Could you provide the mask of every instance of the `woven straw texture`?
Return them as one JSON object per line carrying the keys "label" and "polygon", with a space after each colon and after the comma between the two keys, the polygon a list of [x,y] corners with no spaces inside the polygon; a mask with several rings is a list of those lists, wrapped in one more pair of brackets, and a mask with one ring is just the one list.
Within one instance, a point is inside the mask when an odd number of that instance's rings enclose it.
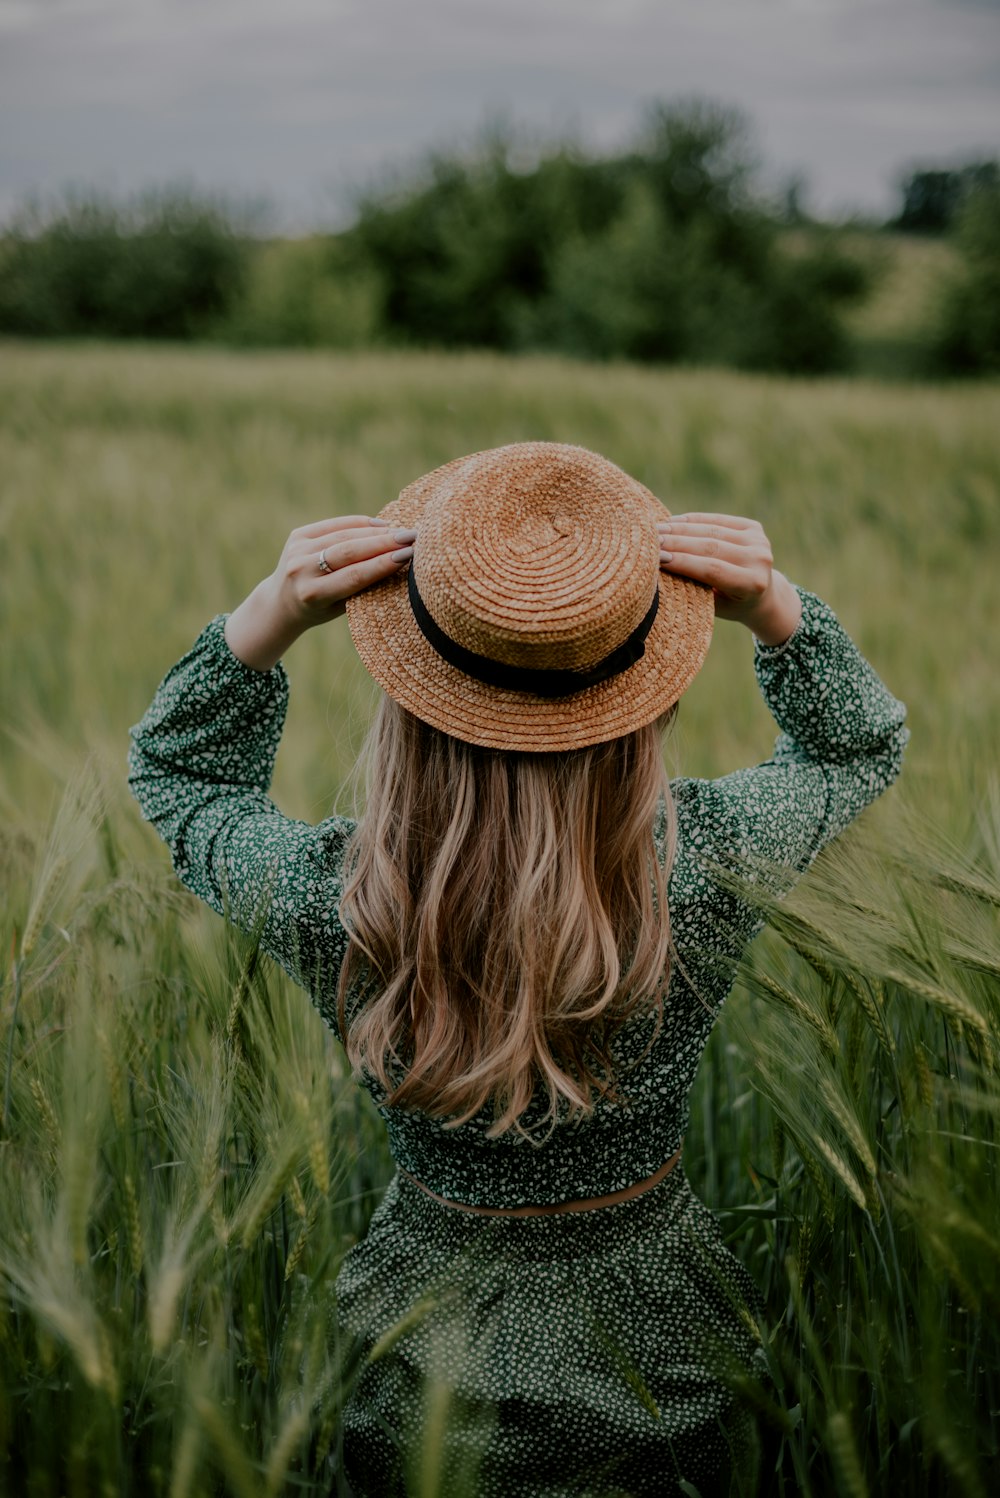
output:
{"label": "woven straw texture", "polygon": [[385,520],[418,531],[412,563],[420,593],[434,622],[462,647],[512,667],[578,670],[592,666],[620,646],[645,617],[658,586],[659,607],[641,659],[614,677],[557,700],[483,684],[444,660],[423,636],[410,607],[405,571],[348,600],[347,611],[352,637],[364,665],[388,694],[422,720],[464,741],[488,747],[533,751],[574,749],[623,735],[649,723],[676,701],[699,671],[710,643],[715,614],[711,589],[659,572],[656,521],[669,513],[650,491],[603,457],[579,447],[540,442],[510,445],[457,459],[415,481],[379,513]]}

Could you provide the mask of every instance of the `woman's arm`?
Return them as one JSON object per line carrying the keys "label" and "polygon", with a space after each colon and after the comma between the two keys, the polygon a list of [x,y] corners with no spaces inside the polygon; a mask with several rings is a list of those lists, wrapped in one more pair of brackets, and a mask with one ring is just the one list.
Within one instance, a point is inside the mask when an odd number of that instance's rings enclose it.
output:
{"label": "woman's arm", "polygon": [[[348,940],[337,919],[342,853],[354,824],[334,816],[316,826],[284,816],[267,796],[287,707],[289,680],[278,658],[304,630],[344,611],[344,599],[369,581],[396,571],[407,556],[397,534],[362,517],[349,517],[302,528],[291,535],[277,567],[231,615],[217,615],[162,681],[146,714],[131,730],[128,781],[143,813],[168,845],[177,875],[189,889],[244,930],[260,932],[262,945],[315,999],[328,1022],[333,1023],[335,978]],[[318,570],[319,552],[324,551],[329,572]]]}
{"label": "woman's arm", "polygon": [[699,822],[716,855],[741,860],[747,869],[802,872],[821,849],[886,789],[898,775],[908,734],[904,706],[893,697],[841,627],[831,609],[812,594],[794,587],[773,568],[770,547],[759,524],[741,518],[698,514],[670,519],[661,530],[661,564],[665,570],[694,577],[715,587],[717,615],[743,623],[755,634],[755,667],[761,690],[781,730],[771,760],[715,781],[680,782],[677,795],[692,824]]}
{"label": "woman's arm", "polygon": [[288,702],[288,679],[282,664],[266,672],[251,669],[234,655],[225,640],[226,615],[215,616],[188,651],[167,673],[142,719],[131,730],[127,780],[144,816],[168,845],[176,875],[187,888],[244,931],[259,933],[261,944],[303,988],[315,995],[327,988],[321,969],[338,968],[347,944],[336,915],[341,857],[354,824],[335,816],[315,826],[285,817],[267,796]]}

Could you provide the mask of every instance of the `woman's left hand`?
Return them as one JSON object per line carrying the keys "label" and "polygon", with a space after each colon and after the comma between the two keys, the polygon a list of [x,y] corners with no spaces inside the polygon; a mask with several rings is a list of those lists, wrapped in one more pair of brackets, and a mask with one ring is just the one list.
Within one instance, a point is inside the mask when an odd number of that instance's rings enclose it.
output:
{"label": "woman's left hand", "polygon": [[685,513],[658,521],[661,569],[713,587],[716,616],[745,624],[764,644],[780,644],[794,632],[801,616],[801,603],[798,593],[781,573],[774,569],[771,545],[760,523],[749,518],[713,513]]}

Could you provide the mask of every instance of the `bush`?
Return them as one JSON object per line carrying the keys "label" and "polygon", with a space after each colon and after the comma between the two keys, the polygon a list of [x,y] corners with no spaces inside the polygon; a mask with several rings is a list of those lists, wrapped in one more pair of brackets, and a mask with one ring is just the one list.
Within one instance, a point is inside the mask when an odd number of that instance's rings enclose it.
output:
{"label": "bush", "polygon": [[205,334],[229,311],[241,291],[249,246],[220,206],[182,190],[170,189],[141,195],[122,204],[97,196],[71,196],[54,211],[32,206],[21,211],[8,228],[0,250],[0,331],[23,335],[189,338]]}
{"label": "bush", "polygon": [[355,347],[377,343],[381,329],[383,296],[377,274],[372,268],[353,266],[337,242],[314,238],[302,240],[276,241],[258,246],[250,261],[244,291],[218,334],[228,342],[256,346]]}
{"label": "bush", "polygon": [[340,236],[256,243],[215,203],[178,191],[154,193],[121,205],[99,198],[71,198],[53,214],[30,209],[18,216],[0,247],[0,332],[33,335],[220,339],[237,344],[353,347],[382,342],[451,348],[546,349],[586,358],[712,364],[801,373],[842,368],[850,355],[838,311],[867,285],[862,268],[830,244],[808,254],[783,253],[775,215],[755,197],[746,123],[740,115],[705,103],[653,108],[630,151],[596,160],[566,145],[539,154],[528,166],[511,137],[495,131],[470,155],[437,155],[419,175],[385,185],[360,200],[356,225]]}
{"label": "bush", "polygon": [[970,197],[981,190],[997,189],[1000,184],[1000,161],[986,160],[954,168],[920,169],[912,172],[901,184],[903,202],[899,213],[889,226],[906,232],[944,234],[953,229]]}
{"label": "bush", "polygon": [[748,213],[739,224],[722,225],[706,216],[685,230],[670,220],[646,183],[637,182],[628,194],[621,214],[603,235],[570,241],[554,260],[551,293],[521,317],[522,342],[539,347],[554,346],[572,355],[735,366],[750,369],[813,373],[845,366],[850,349],[836,312],[838,303],[867,283],[863,270],[831,248],[808,256],[786,257],[778,251],[770,224]]}
{"label": "bush", "polygon": [[368,196],[346,240],[359,260],[371,266],[384,289],[386,330],[398,342],[451,347],[546,348],[584,357],[733,364],[749,368],[812,372],[843,366],[848,352],[836,309],[866,285],[863,269],[828,246],[821,255],[788,259],[779,253],[776,223],[754,199],[745,124],[734,112],[697,104],[653,111],[632,152],[603,161],[588,160],[565,148],[542,158],[529,170],[516,170],[511,142],[497,136],[473,159],[437,158],[422,181]]}
{"label": "bush", "polygon": [[513,165],[511,142],[494,136],[473,159],[433,157],[423,177],[407,184],[394,184],[360,201],[358,223],[344,238],[357,260],[373,268],[384,287],[386,325],[398,341],[449,347],[486,346],[509,349],[518,346],[524,314],[549,286],[552,263],[567,240],[595,233],[617,207],[621,192],[612,172],[562,149],[543,159],[529,172],[518,172]]}
{"label": "bush", "polygon": [[950,374],[994,374],[1000,372],[1000,187],[983,189],[970,198],[959,220],[957,241],[963,262],[961,272],[948,283],[943,295],[937,322],[930,343],[929,358],[933,371]]}

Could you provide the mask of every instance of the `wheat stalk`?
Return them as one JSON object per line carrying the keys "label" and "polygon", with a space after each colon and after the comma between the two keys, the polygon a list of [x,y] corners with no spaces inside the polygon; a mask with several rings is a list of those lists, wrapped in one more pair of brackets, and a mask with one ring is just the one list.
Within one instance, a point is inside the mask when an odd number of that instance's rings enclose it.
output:
{"label": "wheat stalk", "polygon": [[124,1191],[126,1203],[126,1221],[128,1237],[130,1263],[133,1275],[138,1279],[141,1273],[144,1259],[144,1243],[137,1195],[131,1174],[126,1172],[124,1179]]}
{"label": "wheat stalk", "polygon": [[227,1483],[237,1498],[260,1498],[260,1491],[251,1466],[243,1448],[233,1433],[230,1423],[214,1399],[205,1394],[194,1396],[193,1405],[203,1428],[213,1442]]}
{"label": "wheat stalk", "polygon": [[884,976],[901,987],[924,998],[961,1024],[967,1024],[985,1038],[991,1033],[985,1017],[969,1003],[955,994],[923,979],[914,978],[896,970],[886,970]]}
{"label": "wheat stalk", "polygon": [[315,1225],[317,1217],[317,1209],[314,1207],[300,1228],[295,1241],[287,1257],[284,1273],[284,1277],[286,1281],[290,1280],[296,1272],[308,1239]]}
{"label": "wheat stalk", "polygon": [[752,981],[770,995],[778,1000],[807,1024],[818,1034],[825,1049],[832,1055],[839,1054],[840,1044],[837,1034],[827,1020],[796,994],[765,973],[754,972]]}
{"label": "wheat stalk", "polygon": [[828,1223],[832,1226],[835,1220],[834,1202],[827,1178],[815,1158],[802,1142],[798,1140],[797,1147],[805,1169],[820,1199],[821,1208]]}
{"label": "wheat stalk", "polygon": [[896,1049],[894,1037],[886,1022],[882,1008],[870,990],[866,982],[860,979],[853,972],[845,971],[843,977],[858,1003],[873,1032],[880,1047],[890,1059],[894,1058]]}
{"label": "wheat stalk", "polygon": [[830,1111],[846,1135],[869,1175],[874,1180],[877,1175],[877,1168],[873,1153],[856,1116],[829,1078],[824,1076],[819,1083],[821,1093]]}
{"label": "wheat stalk", "polygon": [[284,1422],[269,1456],[265,1476],[265,1491],[269,1498],[274,1498],[282,1489],[288,1465],[295,1447],[303,1441],[310,1429],[310,1413],[302,1402],[291,1409]]}
{"label": "wheat stalk", "polygon": [[297,1175],[293,1173],[287,1184],[287,1192],[296,1215],[303,1220],[307,1217],[307,1205]]}
{"label": "wheat stalk", "polygon": [[61,1134],[59,1123],[57,1117],[43,1085],[39,1077],[32,1077],[29,1083],[29,1088],[49,1140],[50,1153],[55,1154],[58,1150]]}
{"label": "wheat stalk", "polygon": [[834,1410],[828,1416],[826,1430],[827,1444],[839,1475],[840,1481],[838,1491],[850,1498],[868,1498],[869,1490],[848,1418],[844,1411]]}
{"label": "wheat stalk", "polygon": [[830,1144],[818,1134],[814,1134],[813,1141],[816,1147],[841,1181],[856,1204],[863,1210],[867,1210],[867,1202],[864,1191],[850,1167]]}

